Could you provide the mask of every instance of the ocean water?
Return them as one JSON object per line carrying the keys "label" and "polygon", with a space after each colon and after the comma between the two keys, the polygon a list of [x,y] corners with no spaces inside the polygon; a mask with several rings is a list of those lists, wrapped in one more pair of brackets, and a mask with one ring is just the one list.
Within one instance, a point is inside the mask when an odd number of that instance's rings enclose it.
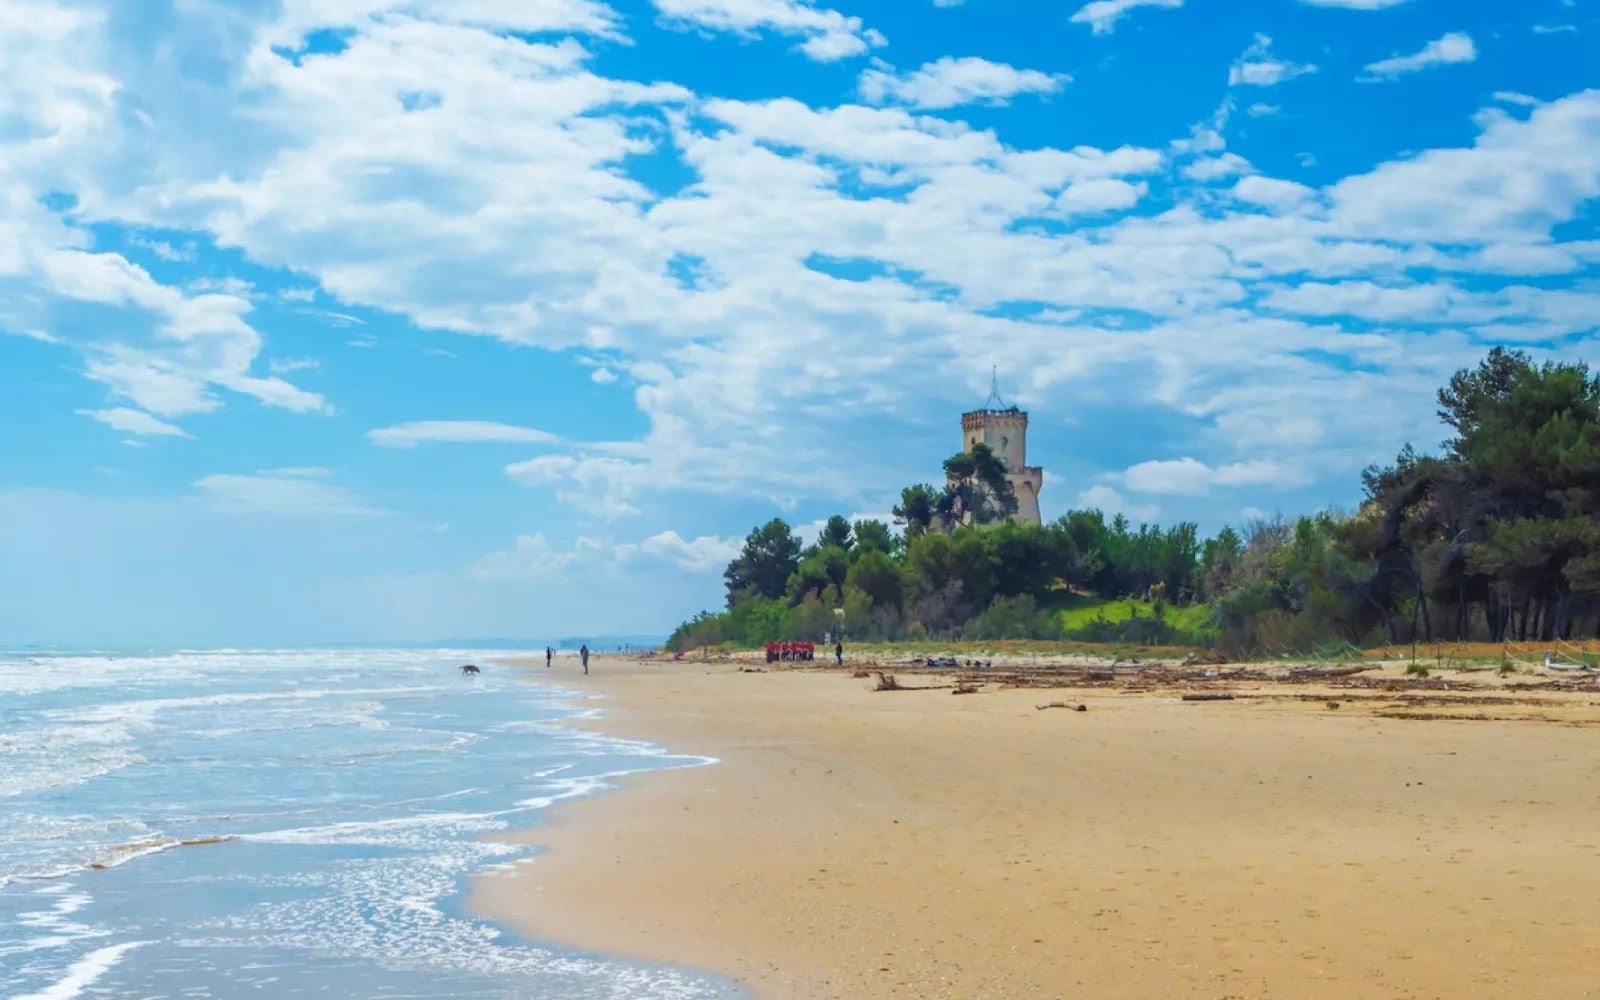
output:
{"label": "ocean water", "polygon": [[[487,651],[231,650],[135,656],[0,654],[0,997],[55,1000],[77,997],[183,997],[720,998],[740,995],[728,982],[691,970],[629,962],[547,946],[464,912],[466,876],[530,856],[534,849],[494,841],[494,833],[536,826],[555,802],[600,792],[624,773],[706,764],[653,746],[576,731],[565,724],[598,708],[581,694],[525,679],[529,671],[487,665]],[[457,668],[466,661],[484,666],[480,677],[463,677]]]}

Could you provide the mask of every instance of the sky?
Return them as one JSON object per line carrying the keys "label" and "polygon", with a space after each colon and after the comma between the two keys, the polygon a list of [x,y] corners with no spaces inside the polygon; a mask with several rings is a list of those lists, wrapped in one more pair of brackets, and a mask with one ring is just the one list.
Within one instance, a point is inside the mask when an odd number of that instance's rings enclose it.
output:
{"label": "sky", "polygon": [[1029,463],[1045,467],[1044,517],[1083,507],[1204,529],[1359,502],[1359,470],[1407,444],[1438,447],[1433,390],[1496,344],[1595,363],[1600,309],[1600,0],[104,0],[4,0],[0,14],[0,643],[219,645],[658,632],[721,600],[721,570],[751,526],[780,515],[810,535],[830,513],[883,516],[906,484],[934,480],[992,379],[1031,415]]}

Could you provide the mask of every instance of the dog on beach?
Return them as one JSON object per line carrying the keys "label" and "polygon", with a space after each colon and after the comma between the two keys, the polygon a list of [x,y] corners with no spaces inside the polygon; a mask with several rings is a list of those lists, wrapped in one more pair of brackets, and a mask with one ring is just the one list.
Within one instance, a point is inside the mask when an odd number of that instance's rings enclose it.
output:
{"label": "dog on beach", "polygon": [[476,675],[480,673],[480,668],[473,664],[467,664],[460,667],[462,674],[467,675]]}

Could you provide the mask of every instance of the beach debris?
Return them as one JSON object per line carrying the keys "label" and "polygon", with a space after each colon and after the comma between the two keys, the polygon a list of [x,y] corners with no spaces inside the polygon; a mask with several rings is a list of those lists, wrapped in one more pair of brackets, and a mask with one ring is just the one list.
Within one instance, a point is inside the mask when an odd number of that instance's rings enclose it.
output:
{"label": "beach debris", "polygon": [[1338,710],[1341,706],[1341,702],[1334,700],[1330,700],[1325,703],[1327,708],[1330,710]]}
{"label": "beach debris", "polygon": [[976,685],[965,682],[958,682],[952,690],[952,694],[959,695],[972,694],[977,693],[979,689]]}
{"label": "beach debris", "polygon": [[894,691],[903,689],[893,674],[887,674],[881,671],[877,673],[877,684],[874,689],[876,691]]}
{"label": "beach debris", "polygon": [[1380,668],[1378,664],[1361,664],[1332,668],[1298,668],[1289,670],[1289,678],[1294,681],[1327,678],[1345,677]]}
{"label": "beach debris", "polygon": [[1041,711],[1054,708],[1067,709],[1076,712],[1087,712],[1087,706],[1083,704],[1071,704],[1060,701],[1040,705],[1036,705],[1036,709]]}
{"label": "beach debris", "polygon": [[860,679],[864,679],[870,676],[870,672],[864,669],[856,669],[851,674],[852,678]]}
{"label": "beach debris", "polygon": [[1197,692],[1183,694],[1181,697],[1184,702],[1191,702],[1231,701],[1236,699],[1232,693],[1222,692]]}

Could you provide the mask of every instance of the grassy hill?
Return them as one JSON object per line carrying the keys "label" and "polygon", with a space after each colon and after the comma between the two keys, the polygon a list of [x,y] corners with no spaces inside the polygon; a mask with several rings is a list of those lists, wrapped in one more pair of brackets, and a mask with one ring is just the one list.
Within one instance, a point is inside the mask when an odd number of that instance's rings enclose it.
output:
{"label": "grassy hill", "polygon": [[[1049,610],[1057,624],[1064,630],[1076,630],[1100,619],[1114,623],[1123,622],[1135,617],[1148,618],[1154,616],[1154,607],[1150,602],[1131,598],[1112,600],[1091,596],[1068,595],[1050,603]],[[1176,606],[1168,604],[1163,611],[1163,620],[1177,631],[1196,634],[1205,630],[1211,614],[1210,608],[1202,604]]]}

